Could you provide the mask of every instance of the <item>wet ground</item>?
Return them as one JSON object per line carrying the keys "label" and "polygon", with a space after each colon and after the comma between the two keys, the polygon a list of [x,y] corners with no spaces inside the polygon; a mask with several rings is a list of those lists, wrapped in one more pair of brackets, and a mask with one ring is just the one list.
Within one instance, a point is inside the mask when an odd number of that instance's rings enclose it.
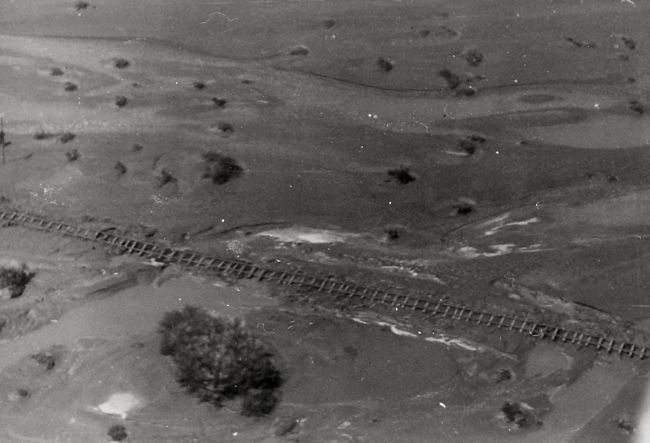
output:
{"label": "wet ground", "polygon": [[[481,1],[257,2],[196,3],[138,0],[128,6],[97,0],[79,8],[73,1],[25,0],[0,5],[0,110],[8,143],[0,170],[0,191],[5,205],[100,228],[116,228],[165,245],[339,275],[363,284],[435,296],[493,311],[525,313],[532,318],[647,344],[649,233],[648,163],[649,7],[641,2],[600,0],[587,2]],[[1,264],[25,264],[36,273],[22,297],[1,301],[0,355],[3,441],[110,441],[106,431],[113,424],[124,423],[132,441],[631,441],[639,438],[641,394],[647,381],[647,365],[565,345],[541,344],[517,334],[329,300],[321,296],[247,283],[226,282],[107,253],[99,246],[15,227],[0,229]],[[217,411],[186,396],[175,384],[171,364],[157,353],[156,324],[165,311],[193,303],[225,315],[242,316],[281,355],[289,375],[280,407],[270,418],[253,420],[237,416],[237,404]],[[32,355],[54,355],[55,367],[46,369]]]}

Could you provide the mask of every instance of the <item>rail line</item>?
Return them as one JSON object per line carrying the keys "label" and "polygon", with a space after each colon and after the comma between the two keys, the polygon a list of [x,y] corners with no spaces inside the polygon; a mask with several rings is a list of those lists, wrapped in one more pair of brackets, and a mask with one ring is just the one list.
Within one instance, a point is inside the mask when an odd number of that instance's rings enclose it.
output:
{"label": "rail line", "polygon": [[338,297],[360,300],[371,305],[381,305],[403,311],[411,311],[487,327],[493,327],[528,335],[534,338],[566,343],[607,353],[614,353],[624,357],[643,359],[648,357],[647,346],[585,332],[537,322],[512,314],[496,313],[448,302],[445,298],[422,298],[389,290],[364,286],[330,276],[321,276],[288,269],[275,269],[240,260],[226,259],[189,250],[180,250],[100,230],[94,230],[57,221],[52,221],[40,216],[16,211],[0,211],[0,222],[2,226],[21,226],[32,229],[57,233],[107,245],[112,248],[118,248],[123,252],[152,259],[164,263],[177,264],[183,267],[193,268],[205,273],[241,279],[252,279],[284,286],[320,292]]}

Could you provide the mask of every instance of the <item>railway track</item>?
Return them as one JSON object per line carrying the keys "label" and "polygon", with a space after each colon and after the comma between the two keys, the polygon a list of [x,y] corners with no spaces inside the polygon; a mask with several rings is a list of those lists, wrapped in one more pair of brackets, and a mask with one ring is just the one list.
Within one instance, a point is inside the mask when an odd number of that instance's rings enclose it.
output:
{"label": "railway track", "polygon": [[290,269],[275,269],[240,260],[222,258],[188,250],[180,250],[100,230],[94,230],[57,221],[52,221],[40,216],[16,211],[0,211],[0,223],[4,226],[20,226],[31,229],[56,233],[102,244],[129,254],[145,257],[164,263],[175,264],[210,274],[240,279],[252,279],[284,286],[319,292],[339,298],[355,299],[371,305],[380,305],[402,311],[420,312],[425,315],[441,317],[478,326],[491,327],[528,335],[537,339],[565,343],[631,358],[644,359],[648,357],[648,347],[644,344],[638,344],[596,334],[533,321],[517,315],[492,312],[452,303],[443,298],[422,298],[389,290],[359,285],[331,276],[320,276]]}

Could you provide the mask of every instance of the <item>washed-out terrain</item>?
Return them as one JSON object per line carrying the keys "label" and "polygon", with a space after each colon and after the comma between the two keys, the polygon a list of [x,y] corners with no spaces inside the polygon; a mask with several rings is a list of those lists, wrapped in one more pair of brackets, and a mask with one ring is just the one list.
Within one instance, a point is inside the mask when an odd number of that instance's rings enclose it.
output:
{"label": "washed-out terrain", "polygon": [[[355,283],[527,318],[644,345],[650,344],[650,264],[650,119],[650,6],[640,1],[612,0],[541,2],[532,0],[272,1],[91,0],[19,0],[0,4],[0,108],[6,144],[0,171],[1,206],[95,229],[114,230],[165,246],[346,279]],[[0,291],[0,441],[105,442],[111,426],[123,426],[131,442],[319,441],[348,442],[640,442],[640,417],[648,375],[646,361],[505,330],[329,297],[327,293],[293,290],[260,282],[221,278],[110,250],[103,245],[9,224],[0,228],[0,267],[22,267],[34,274],[19,297]],[[157,326],[164,313],[190,304],[224,316],[241,317],[278,355],[287,378],[277,410],[266,418],[241,417],[236,401],[219,409],[198,401],[176,384],[173,364],[159,353]]]}

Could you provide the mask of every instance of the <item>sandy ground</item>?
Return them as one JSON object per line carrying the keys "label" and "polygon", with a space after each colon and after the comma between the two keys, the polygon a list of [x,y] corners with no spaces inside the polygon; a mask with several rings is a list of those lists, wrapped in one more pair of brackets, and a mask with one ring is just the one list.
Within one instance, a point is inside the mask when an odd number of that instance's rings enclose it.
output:
{"label": "sandy ground", "polygon": [[[104,228],[115,227],[165,244],[269,263],[276,261],[383,286],[449,297],[458,302],[564,322],[581,321],[597,332],[646,341],[648,318],[648,168],[649,6],[639,1],[538,2],[529,0],[464,1],[234,1],[195,3],[176,0],[137,0],[126,5],[107,0],[92,0],[84,10],[67,0],[11,0],[0,4],[0,110],[7,136],[6,161],[0,167],[0,192],[6,205]],[[112,255],[99,247],[48,234],[0,228],[0,264],[24,263],[37,274],[21,298],[0,301],[0,380],[2,441],[107,441],[110,424],[124,423],[132,441],[459,441],[510,441],[605,442],[638,440],[638,414],[648,366],[563,346],[539,346],[516,335],[334,303],[310,294],[289,294],[263,286],[227,283]],[[230,316],[242,316],[279,352],[290,374],[279,409],[270,417],[256,420],[238,417],[236,404],[217,410],[195,402],[175,385],[172,365],[157,353],[156,324],[164,312],[190,303]],[[232,157],[243,172],[223,185],[205,177],[209,152]],[[506,401],[529,405],[536,420],[520,429],[498,414]],[[30,356],[46,352],[56,356],[55,368],[45,369]],[[277,430],[294,419],[298,424],[286,436]],[[458,84],[439,74],[448,69]],[[475,50],[482,59],[467,58]]]}

